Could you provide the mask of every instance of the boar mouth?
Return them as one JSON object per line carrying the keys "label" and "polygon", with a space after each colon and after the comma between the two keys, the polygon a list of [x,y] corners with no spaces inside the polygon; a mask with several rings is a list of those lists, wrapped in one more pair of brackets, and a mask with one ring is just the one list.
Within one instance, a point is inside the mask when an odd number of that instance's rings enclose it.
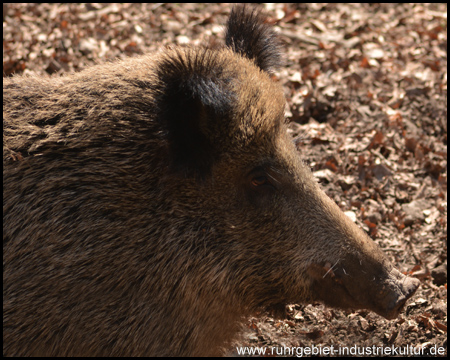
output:
{"label": "boar mouth", "polygon": [[377,269],[376,275],[371,275],[363,271],[356,272],[353,266],[353,271],[346,271],[343,266],[339,266],[338,262],[332,266],[329,262],[322,265],[313,263],[307,268],[307,272],[312,280],[312,291],[314,299],[321,301],[330,306],[345,309],[366,309],[371,310],[388,319],[393,319],[397,317],[402,310],[407,300],[412,296],[419,286],[420,281],[416,279],[407,277],[394,268]]}

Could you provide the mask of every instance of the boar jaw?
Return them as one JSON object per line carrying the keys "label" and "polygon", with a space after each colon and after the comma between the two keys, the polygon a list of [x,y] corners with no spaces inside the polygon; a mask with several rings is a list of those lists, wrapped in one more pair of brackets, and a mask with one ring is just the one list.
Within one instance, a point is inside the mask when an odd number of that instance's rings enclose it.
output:
{"label": "boar jaw", "polygon": [[[331,267],[329,262],[323,266],[312,263],[306,270],[313,280],[312,290],[316,298],[322,301],[327,305],[345,309],[352,308],[365,308],[371,310],[388,319],[392,319],[397,317],[403,308],[407,300],[414,294],[420,283],[420,281],[414,278],[407,277],[391,266],[384,266],[380,267],[374,272],[369,271],[370,265],[366,268],[362,262],[357,261],[358,265],[354,267],[354,263],[348,267],[338,262]],[[355,263],[355,258],[350,260]],[[359,264],[360,269],[356,269]]]}

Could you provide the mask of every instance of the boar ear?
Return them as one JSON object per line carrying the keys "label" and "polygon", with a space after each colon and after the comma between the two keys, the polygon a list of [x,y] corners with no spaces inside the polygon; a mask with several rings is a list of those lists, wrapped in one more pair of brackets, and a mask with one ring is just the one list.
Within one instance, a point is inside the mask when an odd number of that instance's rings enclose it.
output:
{"label": "boar ear", "polygon": [[158,74],[162,85],[158,107],[160,111],[159,119],[165,129],[169,145],[170,168],[184,176],[204,179],[210,172],[212,164],[219,156],[215,145],[214,136],[222,133],[220,127],[230,111],[233,96],[226,86],[227,81],[222,74],[223,65],[209,49],[188,49],[184,51],[175,49],[175,51],[169,51],[159,65]]}
{"label": "boar ear", "polygon": [[254,61],[256,65],[266,72],[270,73],[281,66],[281,46],[278,37],[271,26],[263,23],[265,19],[258,10],[250,10],[244,5],[238,5],[232,9],[226,28],[225,37],[227,46],[240,55]]}

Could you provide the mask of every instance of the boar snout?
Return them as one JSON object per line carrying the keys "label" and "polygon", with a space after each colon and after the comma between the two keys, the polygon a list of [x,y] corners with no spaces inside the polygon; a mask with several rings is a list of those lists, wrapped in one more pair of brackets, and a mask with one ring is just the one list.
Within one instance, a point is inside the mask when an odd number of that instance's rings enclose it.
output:
{"label": "boar snout", "polygon": [[374,309],[377,313],[388,319],[396,318],[402,310],[406,302],[415,292],[420,284],[420,280],[406,276],[393,267],[388,277],[378,294],[377,298],[379,309]]}
{"label": "boar snout", "polygon": [[415,278],[407,277],[391,266],[383,266],[375,271],[369,271],[371,266],[365,267],[363,261],[358,261],[356,267],[354,263],[346,267],[344,260],[341,264],[339,261],[333,265],[327,263],[324,265],[314,264],[310,264],[307,271],[313,280],[312,288],[316,298],[328,305],[346,309],[350,308],[369,309],[388,319],[396,318],[402,310],[407,300],[412,296],[421,282]]}

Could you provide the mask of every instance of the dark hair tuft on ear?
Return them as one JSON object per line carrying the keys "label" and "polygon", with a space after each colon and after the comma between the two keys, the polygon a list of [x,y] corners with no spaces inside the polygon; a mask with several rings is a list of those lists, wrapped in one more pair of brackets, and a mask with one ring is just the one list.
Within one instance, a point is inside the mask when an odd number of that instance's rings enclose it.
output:
{"label": "dark hair tuft on ear", "polygon": [[226,45],[235,52],[254,61],[257,66],[266,72],[271,73],[282,65],[281,44],[278,36],[275,32],[272,27],[264,23],[265,18],[260,11],[253,9],[248,9],[246,5],[237,5],[232,10],[226,27],[225,36]]}

